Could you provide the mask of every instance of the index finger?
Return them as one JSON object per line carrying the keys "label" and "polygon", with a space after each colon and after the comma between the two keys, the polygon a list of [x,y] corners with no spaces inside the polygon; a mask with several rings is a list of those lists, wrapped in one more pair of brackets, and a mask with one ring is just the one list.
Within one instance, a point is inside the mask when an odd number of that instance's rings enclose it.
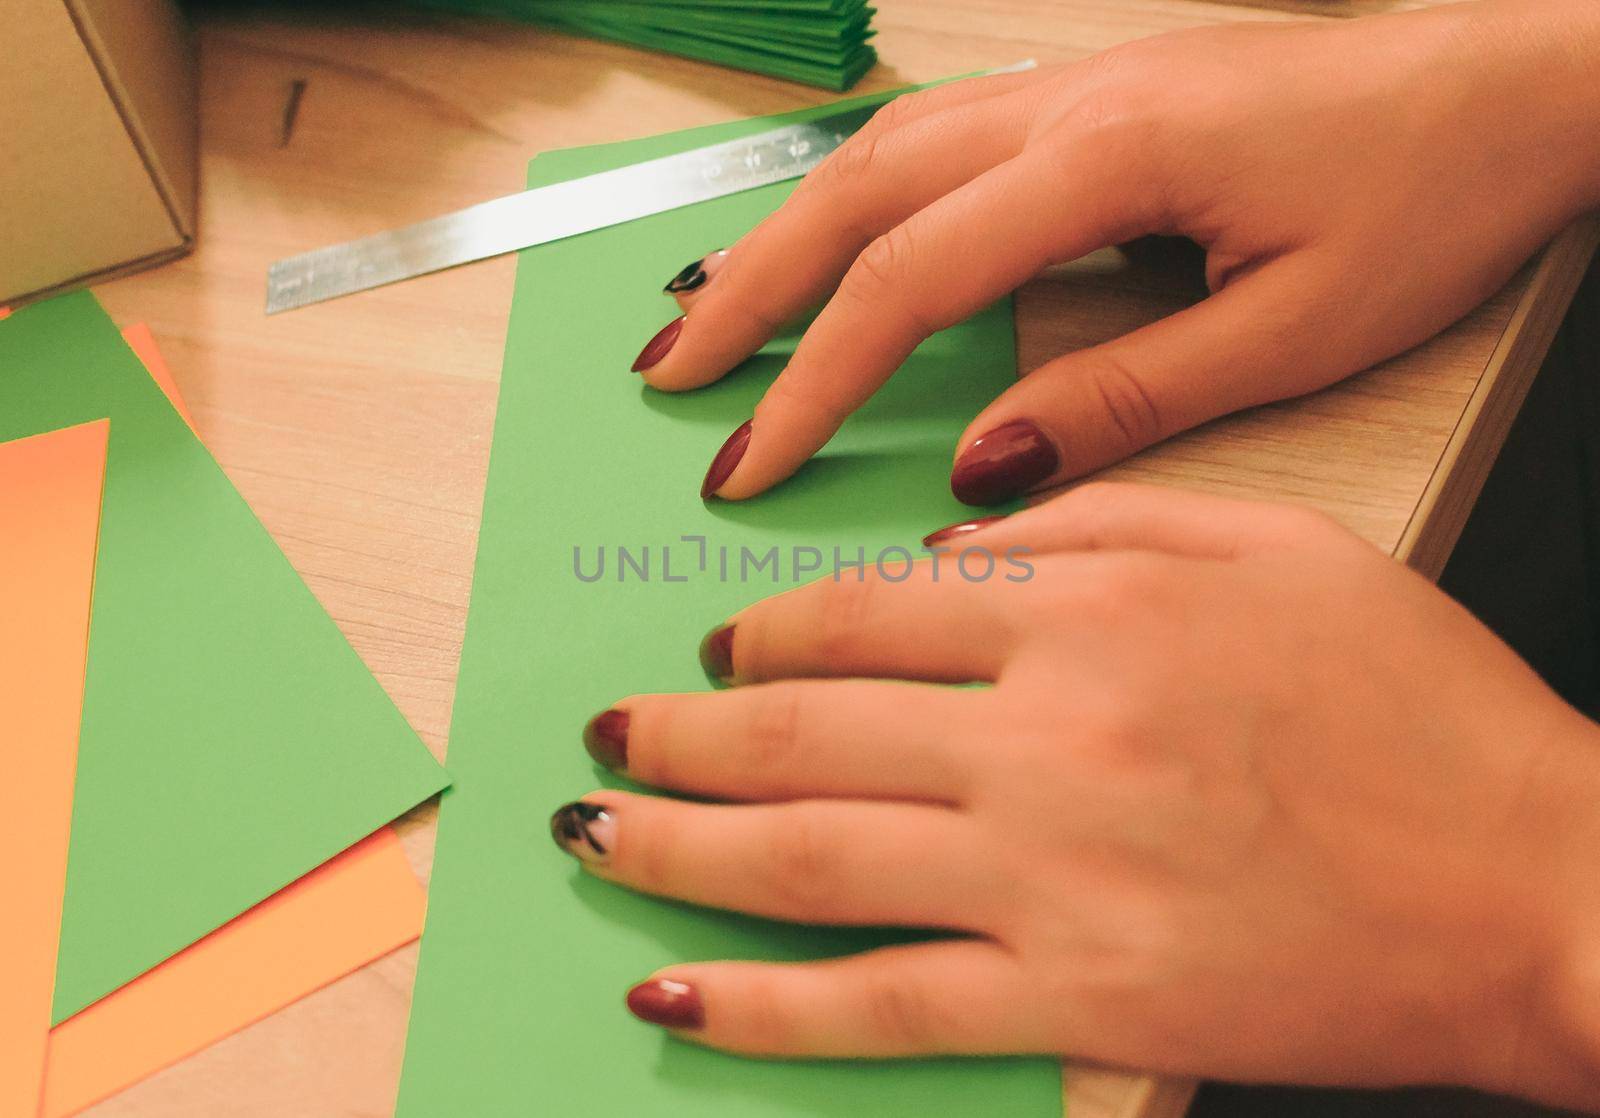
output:
{"label": "index finger", "polygon": [[715,283],[699,289],[666,353],[646,351],[634,367],[653,388],[674,391],[697,387],[718,380],[830,292],[862,249],[879,233],[1021,150],[1028,118],[1023,107],[1004,102],[1004,92],[1035,75],[1004,75],[929,91],[943,96],[926,102],[922,93],[891,102],[862,130],[806,177],[784,205],[747,235],[722,259]]}
{"label": "index finger", "polygon": [[931,204],[877,239],[858,257],[831,300],[806,332],[789,363],[768,390],[734,444],[715,457],[701,492],[733,500],[752,496],[785,479],[826,444],[848,416],[868,400],[929,335],[960,322],[1010,292],[1050,263],[1068,260],[1144,232],[1153,220],[1130,161],[1088,132],[1026,150]]}

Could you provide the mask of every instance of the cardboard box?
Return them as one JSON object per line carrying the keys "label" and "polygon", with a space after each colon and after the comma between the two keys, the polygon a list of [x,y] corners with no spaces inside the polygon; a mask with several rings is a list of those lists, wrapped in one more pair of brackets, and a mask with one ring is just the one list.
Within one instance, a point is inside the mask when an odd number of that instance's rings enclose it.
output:
{"label": "cardboard box", "polygon": [[0,291],[0,305],[12,304],[168,260],[187,252],[194,237],[197,187],[197,70],[194,37],[175,0],[0,0]]}

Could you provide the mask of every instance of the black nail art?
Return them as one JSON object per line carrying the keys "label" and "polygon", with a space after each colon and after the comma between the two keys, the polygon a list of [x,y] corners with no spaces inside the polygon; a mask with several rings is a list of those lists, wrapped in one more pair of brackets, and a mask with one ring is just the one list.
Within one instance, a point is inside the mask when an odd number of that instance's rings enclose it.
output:
{"label": "black nail art", "polygon": [[586,844],[596,855],[605,856],[608,852],[606,848],[594,835],[590,825],[597,821],[608,817],[604,809],[597,805],[581,801],[566,804],[552,815],[550,822],[552,836],[557,845],[570,851],[579,842]]}
{"label": "black nail art", "polygon": [[709,277],[703,265],[703,256],[687,265],[668,282],[663,289],[666,294],[680,294],[695,290],[704,284]]}

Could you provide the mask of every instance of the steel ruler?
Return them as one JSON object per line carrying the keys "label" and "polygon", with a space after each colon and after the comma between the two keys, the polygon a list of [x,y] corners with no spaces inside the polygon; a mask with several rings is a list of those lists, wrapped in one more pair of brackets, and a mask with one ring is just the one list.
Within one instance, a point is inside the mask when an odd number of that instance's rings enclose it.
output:
{"label": "steel ruler", "polygon": [[[880,106],[874,104],[704,147],[502,197],[415,224],[287,258],[270,266],[265,311],[273,314],[766,185],[804,176],[860,128]],[[1015,72],[1033,67],[1032,60],[990,73]]]}

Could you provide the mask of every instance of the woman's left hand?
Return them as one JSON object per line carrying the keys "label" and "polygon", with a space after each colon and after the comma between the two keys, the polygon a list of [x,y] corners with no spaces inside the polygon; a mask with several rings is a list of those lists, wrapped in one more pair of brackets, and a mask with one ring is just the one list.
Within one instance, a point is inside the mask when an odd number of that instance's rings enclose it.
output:
{"label": "woman's left hand", "polygon": [[629,994],[635,1012],[712,1047],[776,1056],[892,1056],[928,1053],[1050,1053],[1188,1075],[1353,1084],[1448,1082],[1592,1103],[1600,1045],[1583,1053],[1582,941],[1595,930],[1574,900],[1588,892],[1600,777],[1594,731],[1477,621],[1417,576],[1314,513],[1133,486],[1091,485],[962,538],[997,554],[1028,544],[1032,578],[972,581],[924,563],[904,583],[846,574],[754,604],[709,639],[710,658],[735,686],[719,693],[628,697],[593,722],[586,738],[596,757],[645,784],[723,802],[706,804],[602,790],[556,813],[555,836],[597,876],[643,891],[789,921],[945,929],[958,936],[801,965],[732,962],[674,965]]}

